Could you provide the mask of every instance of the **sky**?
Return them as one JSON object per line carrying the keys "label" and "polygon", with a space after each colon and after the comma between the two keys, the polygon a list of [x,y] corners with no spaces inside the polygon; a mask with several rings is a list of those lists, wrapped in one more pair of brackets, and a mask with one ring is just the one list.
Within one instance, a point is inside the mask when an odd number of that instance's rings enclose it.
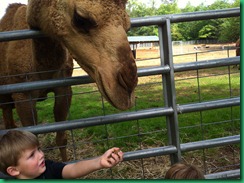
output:
{"label": "sky", "polygon": [[[197,6],[202,3],[206,4],[204,5],[209,5],[213,3],[216,0],[178,0],[179,4],[178,2],[178,7],[180,8],[184,8],[186,6],[187,2],[190,2],[192,6]],[[4,15],[6,7],[8,6],[8,4],[17,2],[20,3],[27,4],[27,1],[29,0],[1,0],[0,9],[0,18]],[[150,4],[151,0],[138,0],[138,1],[146,4]],[[161,0],[155,0],[157,6],[158,5],[161,3]]]}

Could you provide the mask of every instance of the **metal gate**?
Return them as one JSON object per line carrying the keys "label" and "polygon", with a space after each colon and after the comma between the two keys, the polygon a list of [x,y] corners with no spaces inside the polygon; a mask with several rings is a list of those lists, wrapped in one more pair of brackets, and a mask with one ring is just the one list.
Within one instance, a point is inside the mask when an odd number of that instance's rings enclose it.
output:
{"label": "metal gate", "polygon": [[[218,100],[205,101],[196,103],[182,104],[178,104],[176,100],[175,77],[175,73],[179,72],[235,65],[240,64],[240,57],[233,57],[203,61],[192,62],[180,64],[174,64],[173,59],[171,33],[171,24],[175,23],[191,21],[232,17],[236,17],[240,16],[240,8],[227,9],[201,12],[178,14],[141,18],[131,18],[132,27],[149,26],[154,25],[158,26],[160,49],[160,56],[161,66],[138,69],[138,77],[161,75],[162,79],[164,102],[161,107],[118,113],[67,121],[21,128],[19,129],[31,131],[36,134],[41,134],[65,130],[79,129],[93,126],[113,124],[127,121],[145,119],[165,116],[167,125],[168,135],[168,145],[157,147],[125,152],[124,161],[140,160],[146,158],[169,155],[171,164],[178,162],[182,159],[182,153],[209,148],[217,147],[230,144],[240,144],[240,134],[211,139],[185,143],[180,143],[179,126],[179,115],[189,113],[238,106],[240,105],[240,97],[231,97]],[[29,90],[71,85],[78,85],[92,83],[91,79],[87,76],[79,76],[70,78],[62,79],[23,83],[0,86],[0,94],[16,92],[21,92]],[[0,33],[0,41],[7,41],[40,37],[44,36],[41,32],[30,30],[6,32]],[[208,179],[229,178],[236,178],[240,177],[240,169],[225,171],[216,173],[212,173],[205,175]],[[0,134],[4,134],[7,130],[1,130]]]}

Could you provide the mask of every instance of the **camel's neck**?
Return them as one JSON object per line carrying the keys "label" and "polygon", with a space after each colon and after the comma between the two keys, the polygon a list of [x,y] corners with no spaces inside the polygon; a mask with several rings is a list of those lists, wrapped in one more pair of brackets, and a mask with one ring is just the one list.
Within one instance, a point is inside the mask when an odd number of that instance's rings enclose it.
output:
{"label": "camel's neck", "polygon": [[61,68],[63,64],[67,58],[67,50],[58,42],[53,39],[49,38],[45,37],[47,38],[43,38],[33,39],[33,58],[38,66],[38,71],[56,70]]}

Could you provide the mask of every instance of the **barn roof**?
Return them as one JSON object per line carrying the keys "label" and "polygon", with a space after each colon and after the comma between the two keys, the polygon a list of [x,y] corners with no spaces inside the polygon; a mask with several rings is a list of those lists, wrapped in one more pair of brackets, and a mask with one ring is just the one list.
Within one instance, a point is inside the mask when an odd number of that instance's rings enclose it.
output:
{"label": "barn roof", "polygon": [[159,40],[158,36],[128,36],[128,41],[131,43],[146,43],[159,42]]}

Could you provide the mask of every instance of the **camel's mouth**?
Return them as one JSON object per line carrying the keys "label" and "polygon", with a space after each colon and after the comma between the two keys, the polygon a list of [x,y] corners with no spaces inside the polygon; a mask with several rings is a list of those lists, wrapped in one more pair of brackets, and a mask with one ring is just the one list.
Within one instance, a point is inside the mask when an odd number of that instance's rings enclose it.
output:
{"label": "camel's mouth", "polygon": [[[110,68],[104,67],[99,67],[93,68],[88,65],[80,64],[81,66],[88,74],[90,76],[94,79],[100,92],[110,104],[116,108],[121,110],[125,110],[131,108],[134,104],[135,97],[134,94],[134,90],[137,84],[137,70],[136,66],[132,64],[131,66],[123,65],[124,64],[114,66]],[[120,66],[120,69],[116,69],[119,68]]]}
{"label": "camel's mouth", "polygon": [[136,84],[133,84],[129,83],[125,76],[124,77],[121,73],[116,76],[118,77],[114,77],[114,80],[111,80],[111,76],[109,81],[106,79],[108,76],[102,72],[98,72],[96,75],[96,79],[98,87],[100,91],[109,103],[115,107],[121,110],[125,110],[131,108],[134,104],[135,97],[134,94],[134,89],[137,83],[136,81]]}
{"label": "camel's mouth", "polygon": [[[98,83],[98,89],[99,87],[100,91],[106,99],[110,104],[116,107],[116,106],[112,99],[111,99],[106,91],[105,86],[103,84],[99,85]],[[101,81],[102,84],[103,82],[102,81],[102,77],[99,77],[100,79],[96,81]]]}

